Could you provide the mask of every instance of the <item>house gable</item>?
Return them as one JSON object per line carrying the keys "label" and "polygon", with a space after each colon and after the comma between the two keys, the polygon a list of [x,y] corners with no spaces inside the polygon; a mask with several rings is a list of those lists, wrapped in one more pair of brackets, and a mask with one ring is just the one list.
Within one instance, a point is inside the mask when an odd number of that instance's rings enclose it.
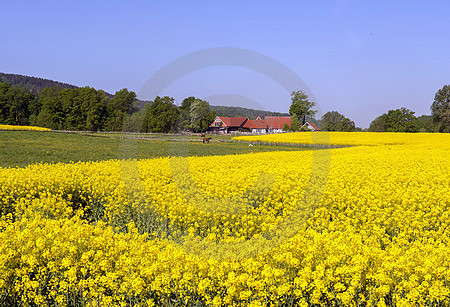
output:
{"label": "house gable", "polygon": [[217,116],[209,127],[214,128],[222,127],[223,128],[240,128],[244,126],[248,119],[248,117],[229,117]]}
{"label": "house gable", "polygon": [[320,129],[313,123],[307,122],[301,127],[304,128],[304,127],[312,131],[320,131]]}

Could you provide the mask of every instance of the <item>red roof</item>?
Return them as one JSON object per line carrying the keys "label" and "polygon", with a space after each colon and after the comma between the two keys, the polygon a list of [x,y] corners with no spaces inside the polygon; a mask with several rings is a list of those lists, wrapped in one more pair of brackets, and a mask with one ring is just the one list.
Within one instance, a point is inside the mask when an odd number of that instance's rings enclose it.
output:
{"label": "red roof", "polygon": [[[289,127],[291,124],[291,117],[271,116],[266,116],[263,120],[259,116],[254,120],[249,120],[248,117],[228,117],[218,116],[215,121],[216,123],[218,119],[223,122],[222,127],[239,127],[253,129],[283,129],[286,123]],[[209,127],[216,127],[213,122]]]}
{"label": "red roof", "polygon": [[313,128],[315,128],[313,129],[319,131],[320,130],[314,123],[306,122],[306,124],[308,124]]}
{"label": "red roof", "polygon": [[253,120],[249,120],[245,123],[244,127],[246,128],[255,129],[266,129],[267,127],[267,122],[266,124],[265,120],[260,120],[257,119]]}
{"label": "red roof", "polygon": [[267,124],[270,130],[271,129],[282,129],[284,128],[284,124],[287,124],[289,127],[291,124],[291,119],[290,117],[272,116],[266,116],[264,119],[264,120]]}
{"label": "red roof", "polygon": [[[246,117],[228,117],[218,116],[218,118],[225,124],[221,127],[240,127],[249,119]],[[214,127],[214,123],[213,122],[210,126],[210,127]]]}
{"label": "red roof", "polygon": [[248,120],[244,126],[245,128],[258,129],[283,129],[285,124],[289,125],[289,127],[291,123],[290,118],[291,117],[267,116],[263,119]]}

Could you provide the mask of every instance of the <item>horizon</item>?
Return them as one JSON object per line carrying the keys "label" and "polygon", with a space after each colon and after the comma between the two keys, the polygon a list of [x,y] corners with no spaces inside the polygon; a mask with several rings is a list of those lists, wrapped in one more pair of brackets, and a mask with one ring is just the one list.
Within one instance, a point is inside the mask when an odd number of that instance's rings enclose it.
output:
{"label": "horizon", "polygon": [[[184,3],[180,1],[123,3],[111,1],[69,3],[52,1],[45,1],[40,3],[26,2],[5,3],[0,16],[2,26],[7,29],[4,46],[0,51],[0,67],[3,72],[37,77],[80,86],[89,86],[112,93],[125,87],[138,93],[148,79],[165,65],[190,53],[207,48],[228,47],[242,48],[260,53],[285,65],[298,75],[312,92],[321,111],[317,119],[327,111],[338,111],[355,122],[356,126],[366,129],[372,120],[391,109],[405,107],[414,111],[416,116],[429,115],[435,92],[448,83],[450,44],[444,44],[450,22],[446,13],[450,8],[450,3],[443,1],[428,2],[422,1],[365,3],[361,1],[330,1],[318,4],[286,1],[272,5],[268,2],[231,2],[216,4]],[[287,91],[268,77],[247,68],[225,65],[218,65],[193,71],[178,79],[162,91],[160,96],[172,96],[178,103],[185,97],[194,96],[208,101],[213,105],[237,106],[270,111],[288,113],[290,98]],[[137,97],[142,100],[153,100],[155,97]]]}

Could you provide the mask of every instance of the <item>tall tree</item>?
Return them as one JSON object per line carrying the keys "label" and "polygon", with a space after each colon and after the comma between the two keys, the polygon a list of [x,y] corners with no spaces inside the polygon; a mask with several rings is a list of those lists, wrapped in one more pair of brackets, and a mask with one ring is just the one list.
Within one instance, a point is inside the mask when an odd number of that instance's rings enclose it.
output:
{"label": "tall tree", "polygon": [[29,116],[29,107],[33,102],[36,98],[35,95],[20,85],[15,85],[11,86],[7,83],[0,83],[0,122],[5,124],[22,125],[28,124]]}
{"label": "tall tree", "polygon": [[5,124],[6,124],[9,119],[10,104],[9,99],[7,94],[10,87],[10,84],[9,84],[5,82],[0,82],[0,123]]}
{"label": "tall tree", "polygon": [[190,105],[190,128],[195,132],[203,132],[207,130],[209,126],[216,116],[215,112],[210,110],[210,106],[209,103],[200,99],[195,99]]}
{"label": "tall tree", "polygon": [[114,96],[111,100],[111,104],[115,109],[125,113],[129,113],[133,111],[134,110],[134,106],[133,104],[137,97],[136,93],[132,91],[128,91],[128,90],[129,89],[125,88],[116,92]]}
{"label": "tall tree", "polygon": [[135,111],[134,102],[136,99],[136,93],[132,91],[127,91],[129,90],[125,88],[116,92],[113,98],[107,104],[107,118],[105,126],[106,130],[113,131],[117,131],[122,130],[124,120],[127,115],[129,115]]}
{"label": "tall tree", "polygon": [[184,99],[179,109],[180,113],[178,125],[179,130],[184,131],[182,130],[187,130],[191,129],[191,107],[192,103],[198,98],[191,96]]}
{"label": "tall tree", "polygon": [[434,101],[432,105],[431,104],[431,109],[433,120],[436,124],[439,131],[442,132],[450,132],[450,85],[444,85],[443,89],[439,89],[435,95]]}
{"label": "tall tree", "polygon": [[52,129],[61,129],[64,122],[65,116],[62,106],[60,97],[59,96],[63,88],[57,86],[45,88],[39,92],[39,95],[36,103],[32,109],[32,123],[35,125],[45,127]]}
{"label": "tall tree", "polygon": [[315,102],[309,101],[308,96],[305,92],[301,91],[293,91],[291,94],[291,105],[289,111],[289,112],[291,116],[295,114],[300,120],[301,117],[302,121],[302,125],[304,125],[306,121],[306,116],[313,117],[316,113],[317,111],[312,109],[315,105]]}
{"label": "tall tree", "polygon": [[389,110],[387,114],[388,118],[387,119],[387,127],[386,132],[417,132],[418,128],[415,115],[414,117],[414,112],[404,107],[399,109],[393,110]]}
{"label": "tall tree", "polygon": [[174,103],[174,98],[166,96],[161,98],[162,97],[157,96],[152,104],[146,109],[144,121],[143,126],[143,132],[150,132],[161,133],[174,132],[176,129],[176,123],[178,119],[179,115],[179,111],[177,107]]}
{"label": "tall tree", "polygon": [[102,90],[96,90],[93,88],[87,87],[81,88],[81,97],[83,109],[83,113],[85,114],[85,121],[84,126],[82,130],[95,131],[103,130],[102,129],[105,123],[106,115],[106,109],[109,99],[106,93]]}

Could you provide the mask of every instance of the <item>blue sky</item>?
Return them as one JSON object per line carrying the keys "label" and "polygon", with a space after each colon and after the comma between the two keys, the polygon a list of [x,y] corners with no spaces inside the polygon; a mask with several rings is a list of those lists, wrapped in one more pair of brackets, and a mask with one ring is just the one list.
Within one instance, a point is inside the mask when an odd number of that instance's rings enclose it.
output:
{"label": "blue sky", "polygon": [[[377,116],[392,108],[407,107],[418,115],[430,114],[429,108],[437,90],[450,82],[450,1],[232,1],[169,1],[4,1],[0,13],[2,40],[0,51],[0,71],[41,77],[83,86],[92,86],[112,93],[124,87],[139,92],[147,80],[166,64],[188,54],[205,48],[226,47],[243,48],[263,54],[287,66],[301,78],[313,94],[322,113],[335,110],[354,120],[357,126],[366,127]],[[287,112],[290,104],[289,94],[282,86],[266,76],[247,68],[221,65],[203,68],[177,79],[160,94],[173,96],[179,103],[185,97],[192,95],[209,100],[214,104],[238,105]],[[153,99],[153,97],[138,97],[142,99]]]}

